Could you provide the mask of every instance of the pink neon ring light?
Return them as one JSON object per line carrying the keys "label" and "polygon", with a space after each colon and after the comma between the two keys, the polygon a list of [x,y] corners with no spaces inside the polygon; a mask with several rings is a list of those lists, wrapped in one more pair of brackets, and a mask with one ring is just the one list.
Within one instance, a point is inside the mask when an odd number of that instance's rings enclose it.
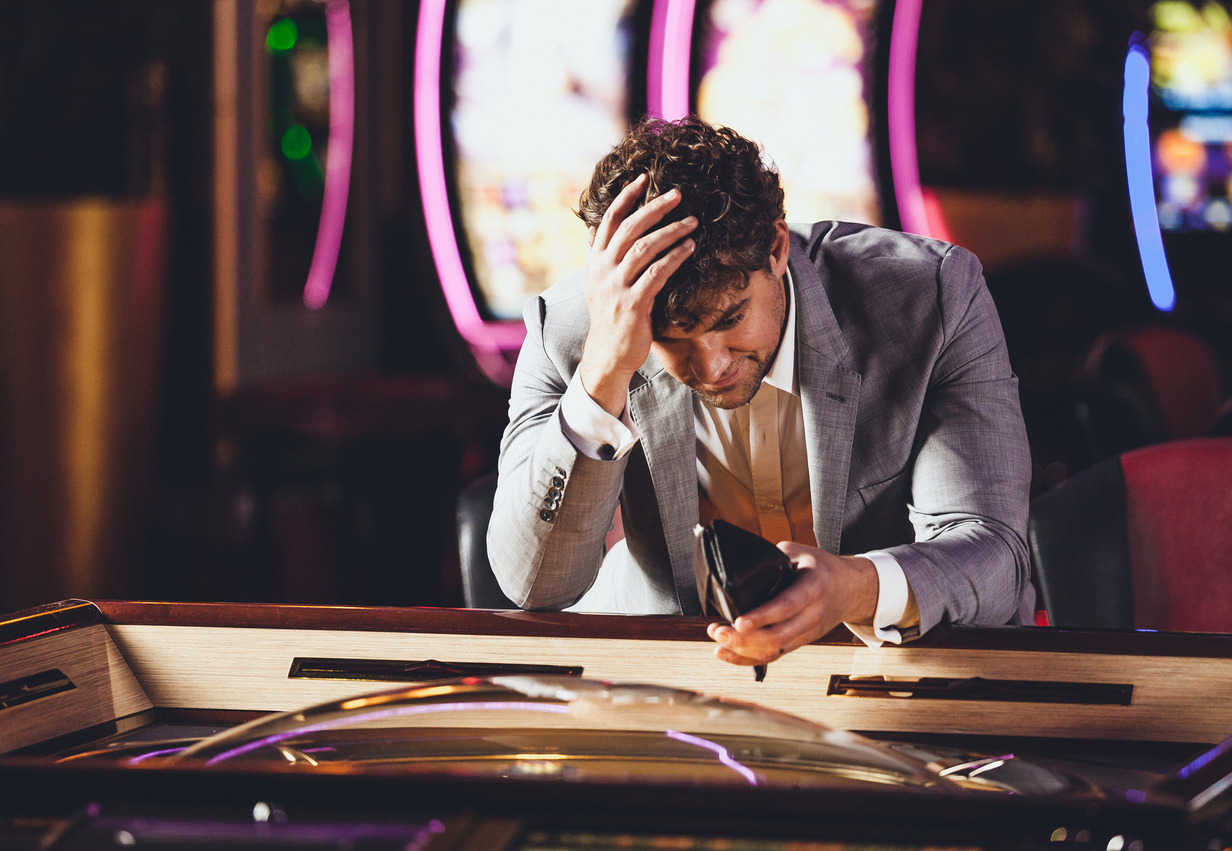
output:
{"label": "pink neon ring light", "polygon": [[[518,321],[487,321],[481,315],[461,258],[449,200],[442,145],[440,68],[447,0],[423,0],[420,7],[415,57],[414,116],[421,195],[429,241],[446,301],[459,332],[470,346],[481,368],[496,382],[508,385],[513,368],[502,353],[517,350],[526,332]],[[931,236],[919,179],[914,120],[915,60],[922,0],[898,0],[894,9],[888,72],[888,133],[894,194],[903,230]],[[650,114],[671,120],[686,116],[690,110],[690,61],[696,0],[654,0],[647,68],[647,103]]]}
{"label": "pink neon ring light", "polygon": [[[914,115],[915,64],[922,0],[897,0],[893,13],[887,81],[888,94],[887,123],[894,194],[903,231],[938,236],[930,232],[918,170]],[[648,68],[648,106],[650,114],[671,120],[689,113],[690,65],[695,0],[654,0]]]}
{"label": "pink neon ring light", "polygon": [[303,293],[303,303],[312,310],[323,307],[329,296],[340,250],[346,210],[353,149],[354,117],[354,63],[352,27],[348,0],[330,0],[326,6],[327,50],[329,73],[330,127],[321,215],[312,261]]}
{"label": "pink neon ring light", "polygon": [[481,369],[496,383],[507,385],[512,377],[512,366],[501,352],[517,350],[525,334],[525,328],[518,322],[485,321],[479,312],[461,257],[449,201],[442,143],[440,88],[441,45],[443,40],[446,0],[422,0],[418,22],[415,61],[414,101],[414,121],[421,196],[429,242],[447,304],[460,333],[469,345]]}

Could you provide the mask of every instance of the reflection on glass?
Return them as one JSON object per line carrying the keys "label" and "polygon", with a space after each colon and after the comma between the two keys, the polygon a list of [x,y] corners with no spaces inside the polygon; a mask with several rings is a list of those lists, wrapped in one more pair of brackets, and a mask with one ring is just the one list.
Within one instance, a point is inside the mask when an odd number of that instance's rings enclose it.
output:
{"label": "reflection on glass", "polygon": [[572,212],[597,160],[623,137],[626,127],[629,0],[460,0],[456,17],[455,96],[452,125],[457,155],[456,171],[463,221],[480,289],[496,318],[519,318],[525,301],[584,263],[586,243],[584,227]]}
{"label": "reflection on glass", "polygon": [[868,64],[873,54],[872,26],[877,0],[826,2],[822,0],[714,0],[705,24],[704,72],[697,95],[697,113],[707,121],[728,126],[764,144],[767,156],[777,164],[784,185],[788,221],[800,222],[833,219],[879,224],[880,214],[869,124]]}
{"label": "reflection on glass", "polygon": [[940,775],[925,761],[863,738],[759,707],[659,686],[605,683],[568,677],[518,675],[410,686],[260,719],[195,744],[170,759],[209,765],[287,764],[308,771],[358,771],[370,768],[416,773],[444,772],[464,776],[555,779],[585,782],[671,783],[800,788],[887,788],[955,794],[962,785]]}
{"label": "reflection on glass", "polygon": [[888,790],[943,795],[975,792],[986,795],[1069,796],[1118,801],[1158,786],[1166,777],[1150,770],[1121,767],[1111,772],[1101,762],[1089,767],[1066,757],[1018,757],[1011,753],[981,754],[941,743],[878,742],[754,705],[661,686],[524,673],[515,675],[431,681],[329,702],[300,711],[277,713],[225,730],[162,721],[60,753],[55,761],[136,766],[151,770],[212,766],[259,771],[266,768],[310,773],[451,776],[493,779],[807,789]]}
{"label": "reflection on glass", "polygon": [[795,839],[739,837],[672,834],[605,833],[594,831],[554,831],[536,830],[528,833],[519,847],[519,851],[635,851],[639,849],[672,849],[676,851],[868,851],[871,847],[881,851],[983,851],[979,846],[951,846],[877,843],[874,847],[862,842],[855,843],[832,840],[818,841]]}
{"label": "reflection on glass", "polygon": [[1229,231],[1232,227],[1232,18],[1222,3],[1170,0],[1154,4],[1151,9],[1155,29],[1151,38],[1151,83],[1162,109],[1153,110],[1151,117],[1154,133],[1154,167],[1160,227],[1166,231]]}

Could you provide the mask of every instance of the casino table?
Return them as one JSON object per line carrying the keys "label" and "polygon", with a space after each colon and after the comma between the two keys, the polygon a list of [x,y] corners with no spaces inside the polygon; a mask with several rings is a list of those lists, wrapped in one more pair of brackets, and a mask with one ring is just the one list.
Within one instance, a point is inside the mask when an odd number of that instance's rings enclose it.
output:
{"label": "casino table", "polygon": [[[180,847],[187,836],[210,836],[218,848],[281,843],[281,847],[563,848],[653,847],[830,848],[872,843],[892,847],[1034,847],[1068,841],[1087,848],[1224,847],[1232,767],[1232,636],[1071,631],[1043,628],[943,628],[907,645],[869,649],[842,629],[771,664],[766,681],[714,659],[705,619],[464,610],[66,600],[0,620],[0,847],[96,847],[120,843]],[[713,787],[680,775],[646,781],[570,783],[559,778],[480,778],[432,768],[304,770],[302,765],[204,766],[71,757],[102,743],[157,742],[159,735],[207,736],[261,717],[410,684],[467,682],[520,673],[658,685],[754,704],[897,747],[990,755],[977,771],[1012,759],[1084,761],[1115,795],[1074,787],[1052,794],[908,795],[899,790]],[[1155,779],[1130,789],[1125,772]]]}

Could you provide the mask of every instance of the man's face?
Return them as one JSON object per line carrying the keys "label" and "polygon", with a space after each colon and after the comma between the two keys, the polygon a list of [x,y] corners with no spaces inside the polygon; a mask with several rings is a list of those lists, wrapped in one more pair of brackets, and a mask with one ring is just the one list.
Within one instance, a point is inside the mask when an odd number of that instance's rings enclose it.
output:
{"label": "man's face", "polygon": [[728,409],[739,407],[751,401],[772,364],[781,339],[786,311],[786,299],[783,278],[786,268],[788,250],[787,227],[780,221],[780,232],[770,259],[769,268],[751,273],[747,287],[734,286],[718,294],[711,312],[689,331],[671,325],[655,338],[651,348],[655,357],[673,377],[693,390],[705,401],[717,407]]}

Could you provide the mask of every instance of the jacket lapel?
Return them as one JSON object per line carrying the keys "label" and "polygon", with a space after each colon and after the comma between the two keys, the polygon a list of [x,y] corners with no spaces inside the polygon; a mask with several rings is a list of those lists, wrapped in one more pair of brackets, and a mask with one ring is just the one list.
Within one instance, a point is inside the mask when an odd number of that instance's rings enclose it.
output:
{"label": "jacket lapel", "polygon": [[[821,278],[802,247],[793,240],[790,264],[798,298],[797,333],[797,365],[804,416],[815,534],[818,546],[835,553],[839,548],[861,381],[861,376],[846,365],[850,354],[831,307]],[[691,391],[671,377],[651,355],[636,377],[630,391],[630,414],[643,433],[642,442],[656,497],[681,608],[685,614],[698,614],[696,582],[693,570],[694,528],[699,516],[696,463],[696,440]]]}
{"label": "jacket lapel", "polygon": [[818,547],[837,554],[839,550],[861,382],[861,376],[848,366],[850,354],[832,309],[821,275],[793,239],[790,264],[798,299],[797,332],[797,365],[804,419],[815,534]]}
{"label": "jacket lapel", "polygon": [[632,419],[643,432],[641,440],[658,505],[680,605],[684,614],[698,614],[699,609],[693,565],[694,539],[693,530],[699,517],[695,429],[692,412],[691,391],[665,371],[652,356],[638,373],[645,383],[635,383],[630,392],[630,411]]}

